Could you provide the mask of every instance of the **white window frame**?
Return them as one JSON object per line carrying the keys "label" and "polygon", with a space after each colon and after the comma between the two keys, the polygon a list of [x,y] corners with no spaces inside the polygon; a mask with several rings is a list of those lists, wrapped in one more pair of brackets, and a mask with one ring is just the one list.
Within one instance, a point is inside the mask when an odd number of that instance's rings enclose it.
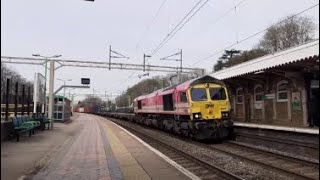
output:
{"label": "white window frame", "polygon": [[[282,90],[283,91],[279,91],[279,86],[283,84],[285,84],[289,85],[287,80],[283,80],[277,83],[277,93],[276,91],[277,95],[277,102],[288,102],[289,100],[289,89],[288,89],[284,91]],[[287,99],[279,99],[279,93],[282,93],[285,92],[287,93]]]}
{"label": "white window frame", "polygon": [[244,104],[244,94],[240,95],[242,98],[242,102],[238,102],[238,98],[239,94],[238,96],[238,91],[242,90],[243,93],[243,89],[244,88],[240,87],[236,89],[236,101],[235,99],[237,105],[238,104]]}
{"label": "white window frame", "polygon": [[[259,84],[255,86],[254,89],[254,101],[256,102],[260,102],[264,101],[262,100],[257,101],[256,99],[256,95],[263,95],[264,94],[263,90],[263,86]],[[262,92],[260,93],[256,93],[256,89],[258,88],[262,88]]]}

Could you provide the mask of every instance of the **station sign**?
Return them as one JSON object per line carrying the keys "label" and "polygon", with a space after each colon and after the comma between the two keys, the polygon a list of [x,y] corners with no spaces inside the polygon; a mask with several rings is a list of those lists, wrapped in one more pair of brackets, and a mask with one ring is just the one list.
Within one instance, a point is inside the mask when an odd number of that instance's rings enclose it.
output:
{"label": "station sign", "polygon": [[85,85],[89,85],[90,83],[90,78],[81,78],[81,84]]}
{"label": "station sign", "polygon": [[264,99],[275,99],[275,94],[265,94],[263,98]]}

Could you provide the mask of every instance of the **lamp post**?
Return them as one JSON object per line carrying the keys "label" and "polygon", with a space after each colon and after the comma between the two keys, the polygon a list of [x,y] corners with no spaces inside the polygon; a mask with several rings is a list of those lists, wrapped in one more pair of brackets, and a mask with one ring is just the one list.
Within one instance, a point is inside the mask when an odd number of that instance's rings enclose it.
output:
{"label": "lamp post", "polygon": [[64,79],[56,79],[64,82],[64,93],[63,97],[64,95],[63,100],[63,115],[62,119],[64,120],[65,114],[65,108],[64,110],[65,106],[65,102],[66,90],[66,86],[65,88],[66,84],[66,81],[72,81],[72,79],[62,80]]}
{"label": "lamp post", "polygon": [[[53,126],[54,120],[52,119],[53,105],[53,98],[54,74],[54,60],[51,59],[56,58],[58,58],[62,56],[62,55],[44,56],[43,56],[39,54],[32,54],[32,56],[37,57],[41,57],[46,59],[45,62],[45,84],[44,95],[46,100],[46,91],[47,73],[47,62],[50,61],[50,67],[49,92],[49,98],[48,117],[51,121],[51,128],[53,128]],[[44,112],[46,113],[45,109],[46,105],[45,103],[44,105]]]}

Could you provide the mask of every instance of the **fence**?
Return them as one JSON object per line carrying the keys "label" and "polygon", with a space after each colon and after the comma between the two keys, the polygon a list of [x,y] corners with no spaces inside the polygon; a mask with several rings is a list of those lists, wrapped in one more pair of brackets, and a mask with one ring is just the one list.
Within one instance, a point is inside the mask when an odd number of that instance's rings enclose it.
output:
{"label": "fence", "polygon": [[[30,86],[26,86],[25,84],[21,84],[18,82],[11,82],[11,79],[7,79],[5,87],[5,91],[1,91],[1,121],[8,121],[10,116],[11,117],[19,115],[25,115],[32,116],[33,108],[33,88]],[[39,107],[37,107],[37,112],[39,111]]]}

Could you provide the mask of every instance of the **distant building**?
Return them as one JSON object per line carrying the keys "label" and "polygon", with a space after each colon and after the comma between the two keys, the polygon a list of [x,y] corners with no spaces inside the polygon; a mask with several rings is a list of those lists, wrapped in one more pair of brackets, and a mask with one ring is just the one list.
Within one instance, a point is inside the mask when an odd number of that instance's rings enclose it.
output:
{"label": "distant building", "polygon": [[230,99],[233,112],[233,116],[236,121],[278,125],[301,127],[315,126],[319,126],[319,43],[319,39],[315,41],[279,52],[265,56],[224,69],[211,74],[214,77],[223,80],[227,85],[230,92]]}

